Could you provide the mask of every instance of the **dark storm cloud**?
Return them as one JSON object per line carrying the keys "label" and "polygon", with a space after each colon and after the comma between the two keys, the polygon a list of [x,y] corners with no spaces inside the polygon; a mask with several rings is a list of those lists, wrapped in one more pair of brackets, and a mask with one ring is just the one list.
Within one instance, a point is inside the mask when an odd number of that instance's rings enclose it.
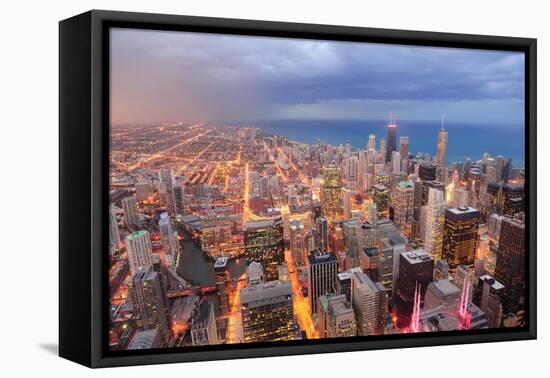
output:
{"label": "dark storm cloud", "polygon": [[[475,111],[480,112],[490,109],[498,114],[499,103],[509,118],[511,106],[515,113],[523,107],[523,55],[518,53],[472,50],[299,40],[114,29],[112,36],[112,119],[114,123],[139,123],[161,120],[222,120],[233,121],[291,116],[324,117],[329,109],[337,116],[353,116],[362,117],[377,116],[373,110],[381,100],[405,114],[430,112],[430,104],[434,103],[434,113],[440,113],[446,106],[461,114],[474,104]],[[456,105],[463,103],[464,109]]]}

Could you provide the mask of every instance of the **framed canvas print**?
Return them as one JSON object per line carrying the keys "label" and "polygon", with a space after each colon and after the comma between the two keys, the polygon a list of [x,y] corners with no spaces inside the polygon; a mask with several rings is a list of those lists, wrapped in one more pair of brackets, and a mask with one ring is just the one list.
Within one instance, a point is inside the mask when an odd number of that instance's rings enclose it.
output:
{"label": "framed canvas print", "polygon": [[532,39],[101,11],[92,11],[60,22],[60,356],[91,367],[99,367],[529,339],[536,338],[536,41]]}

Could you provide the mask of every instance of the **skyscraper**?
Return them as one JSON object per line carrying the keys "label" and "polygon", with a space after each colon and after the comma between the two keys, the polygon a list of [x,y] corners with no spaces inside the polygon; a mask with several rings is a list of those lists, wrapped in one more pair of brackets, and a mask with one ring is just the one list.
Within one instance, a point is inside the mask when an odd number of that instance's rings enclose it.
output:
{"label": "skyscraper", "polygon": [[332,253],[324,253],[317,249],[308,254],[308,295],[311,311],[315,315],[317,312],[318,298],[322,295],[335,292],[338,269],[337,257]]}
{"label": "skyscraper", "polygon": [[447,180],[446,156],[447,150],[448,132],[444,128],[444,115],[442,118],[441,130],[440,128],[438,135],[437,150],[437,159],[436,163],[437,169],[437,180],[445,184]]}
{"label": "skyscraper", "polygon": [[476,209],[469,207],[460,207],[456,208],[446,209],[443,236],[443,244],[441,257],[446,260],[449,266],[449,271],[453,276],[460,263],[473,269],[477,245],[478,229],[480,218],[480,212]]}
{"label": "skyscraper", "polygon": [[125,240],[130,270],[134,275],[142,268],[148,267],[152,265],[152,247],[149,232],[144,230],[136,231],[126,236]]}
{"label": "skyscraper", "polygon": [[299,220],[295,219],[290,221],[290,249],[293,261],[296,266],[304,265],[304,257],[307,255],[306,250],[306,242],[305,238],[304,227],[302,223]]}
{"label": "skyscraper", "polygon": [[412,182],[407,182],[403,181],[396,185],[391,195],[390,220],[399,228],[400,232],[408,238],[411,238],[412,234],[413,215],[414,205],[414,186]]}
{"label": "skyscraper", "polygon": [[192,346],[214,345],[219,344],[218,333],[213,303],[207,300],[202,300],[199,305],[195,314],[192,320],[191,331]]}
{"label": "skyscraper", "polygon": [[244,342],[250,342],[282,341],[294,339],[295,331],[291,284],[290,281],[274,281],[242,288],[240,292],[242,319]]}
{"label": "skyscraper", "polygon": [[[315,246],[323,252],[328,251],[329,245],[329,231],[328,222],[326,218],[320,215],[315,221],[315,239],[316,241]],[[309,249],[307,252],[310,253]]]}
{"label": "skyscraper", "polygon": [[428,201],[426,209],[426,216],[425,235],[423,236],[424,244],[424,248],[436,261],[441,258],[443,238],[443,231],[445,216],[445,211],[446,205],[442,191],[432,188],[429,189]]}
{"label": "skyscraper", "polygon": [[172,223],[169,215],[165,212],[160,214],[159,227],[159,231],[161,236],[161,240],[163,245],[163,249],[166,256],[173,265],[176,261],[176,256],[179,249],[178,246],[178,241],[176,236],[172,227]]}
{"label": "skyscraper", "polygon": [[352,194],[351,190],[347,188],[343,188],[342,191],[343,216],[343,219],[346,220],[351,219],[352,215]]}
{"label": "skyscraper", "polygon": [[318,315],[318,325],[320,338],[324,338],[347,337],[356,336],[356,325],[354,311],[350,303],[346,298],[346,295],[327,294],[319,296]]}
{"label": "skyscraper", "polygon": [[388,188],[382,185],[373,185],[373,201],[376,205],[377,215],[377,219],[387,219],[389,215],[390,191]]}
{"label": "skyscraper", "polygon": [[515,312],[522,308],[521,303],[525,294],[525,221],[522,213],[514,218],[504,217],[502,221],[496,262],[495,279],[504,285],[502,300],[505,313]]}
{"label": "skyscraper", "polygon": [[223,257],[218,257],[214,264],[214,268],[215,282],[217,288],[219,301],[219,306],[220,314],[224,314],[230,311],[229,305],[229,301],[227,289],[227,284],[229,280],[229,275],[227,269],[228,258],[225,256],[221,256]]}
{"label": "skyscraper", "polygon": [[395,306],[397,313],[397,327],[402,328],[409,326],[411,321],[411,315],[413,311],[415,295],[416,291],[419,287],[420,297],[423,298],[429,284],[432,280],[434,267],[434,260],[427,252],[421,249],[400,253],[399,273],[399,277],[397,285]]}
{"label": "skyscraper", "polygon": [[109,241],[111,248],[118,249],[121,240],[120,239],[120,234],[119,232],[117,218],[114,205],[111,204],[109,210]]}
{"label": "skyscraper", "polygon": [[139,225],[139,218],[136,201],[133,196],[122,198],[121,202],[127,224],[133,226]]}
{"label": "skyscraper", "polygon": [[384,334],[388,302],[388,296],[384,287],[380,282],[376,283],[371,280],[366,274],[360,271],[353,271],[352,276],[353,306],[357,323],[357,331],[359,336],[379,335]]}
{"label": "skyscraper", "polygon": [[165,294],[162,289],[159,273],[149,266],[148,268],[139,271],[133,275],[130,289],[130,293],[133,309],[133,318],[139,330],[148,330],[159,327],[163,338],[166,341],[170,336],[171,331],[170,320]]}
{"label": "skyscraper", "polygon": [[321,191],[320,195],[322,212],[325,217],[330,221],[339,220],[342,214],[341,199],[342,183],[340,173],[340,169],[334,165],[330,165],[323,168]]}
{"label": "skyscraper", "polygon": [[367,146],[367,152],[371,154],[375,152],[376,148],[376,135],[374,134],[369,134]]}
{"label": "skyscraper", "polygon": [[245,256],[248,262],[256,261],[262,264],[267,281],[276,280],[278,277],[278,265],[284,261],[284,251],[283,224],[281,218],[248,222],[243,225],[244,232]]}
{"label": "skyscraper", "polygon": [[386,163],[391,161],[392,155],[393,152],[397,150],[397,127],[392,117],[388,126],[387,127],[387,144],[386,155],[385,159]]}

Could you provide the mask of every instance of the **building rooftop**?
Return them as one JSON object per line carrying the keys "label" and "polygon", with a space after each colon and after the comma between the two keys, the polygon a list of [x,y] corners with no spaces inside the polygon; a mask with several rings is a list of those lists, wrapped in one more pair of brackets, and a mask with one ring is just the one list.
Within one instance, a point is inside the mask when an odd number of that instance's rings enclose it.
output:
{"label": "building rooftop", "polygon": [[448,279],[444,279],[444,280],[433,281],[433,282],[429,284],[439,293],[441,297],[445,297],[455,295],[459,295],[459,294],[461,290],[455,285],[450,281]]}
{"label": "building rooftop", "polygon": [[246,287],[240,290],[241,304],[262,301],[268,301],[273,298],[278,297],[284,296],[288,296],[292,294],[291,283],[290,281],[272,281],[268,282]]}
{"label": "building rooftop", "polygon": [[479,214],[479,210],[476,209],[471,207],[465,206],[460,206],[462,207],[452,208],[448,208],[446,211],[455,215],[472,214],[476,213]]}
{"label": "building rooftop", "polygon": [[480,279],[481,281],[486,283],[490,285],[493,289],[498,290],[500,290],[504,288],[505,286],[501,283],[489,275],[484,275],[480,277]]}
{"label": "building rooftop", "polygon": [[221,256],[219,257],[218,257],[214,265],[214,268],[225,268],[227,265],[228,261],[228,257],[226,256]]}
{"label": "building rooftop", "polygon": [[159,329],[157,326],[156,328],[148,330],[141,331],[137,331],[128,346],[128,349],[136,350],[137,349],[149,349],[155,346],[155,343],[158,335]]}
{"label": "building rooftop", "polygon": [[402,252],[401,255],[411,264],[415,264],[433,260],[433,258],[423,249],[417,249],[412,251]]}

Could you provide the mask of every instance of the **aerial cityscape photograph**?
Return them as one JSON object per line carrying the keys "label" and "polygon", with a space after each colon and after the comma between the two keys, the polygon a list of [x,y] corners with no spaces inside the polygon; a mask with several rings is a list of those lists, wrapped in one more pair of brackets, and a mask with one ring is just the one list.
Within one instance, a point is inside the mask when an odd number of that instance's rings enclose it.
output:
{"label": "aerial cityscape photograph", "polygon": [[322,339],[524,327],[526,320],[526,260],[525,57],[518,52],[382,44],[113,28],[110,37],[110,87],[109,244],[103,252],[108,261],[109,349],[115,351]]}

